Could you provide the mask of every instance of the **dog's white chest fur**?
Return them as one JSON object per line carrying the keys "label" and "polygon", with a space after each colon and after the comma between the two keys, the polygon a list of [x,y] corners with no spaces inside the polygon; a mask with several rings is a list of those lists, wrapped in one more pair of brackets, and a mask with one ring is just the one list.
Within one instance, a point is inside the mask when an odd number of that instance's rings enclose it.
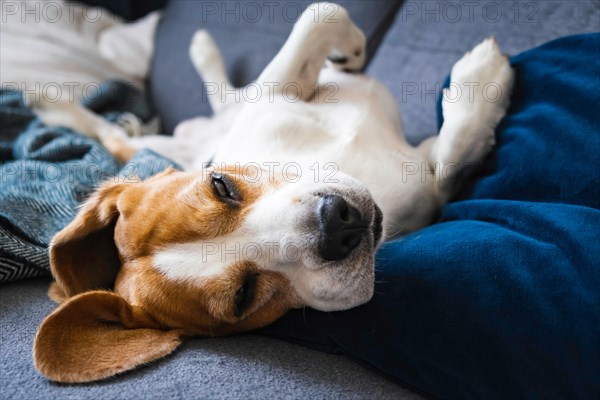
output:
{"label": "dog's white chest fur", "polygon": [[402,144],[398,135],[400,125],[397,111],[391,96],[384,87],[374,80],[362,75],[348,75],[332,69],[324,69],[320,77],[318,94],[306,102],[280,95],[271,100],[266,96],[256,103],[245,104],[236,119],[230,131],[215,155],[215,160],[252,162],[265,157],[271,158],[276,157],[281,163],[297,162],[304,165],[316,162],[326,163],[354,157],[359,153],[371,149],[379,153],[386,152],[385,144],[397,147]]}
{"label": "dog's white chest fur", "polygon": [[[415,149],[404,140],[397,104],[386,88],[373,79],[361,74],[347,74],[339,70],[359,70],[365,62],[365,37],[341,6],[335,6],[335,24],[330,20],[331,12],[329,3],[319,3],[311,6],[299,19],[284,46],[254,83],[244,88],[234,88],[228,80],[221,54],[208,33],[201,30],[195,34],[190,47],[190,58],[203,79],[211,106],[216,114],[212,118],[202,117],[182,122],[172,138],[157,136],[128,139],[128,145],[139,148],[149,148],[177,162],[187,169],[199,169],[207,166],[207,161],[266,169],[278,168],[291,175],[312,175],[315,183],[334,180],[337,173],[346,174],[366,185],[383,211],[386,236],[391,237],[410,232],[430,224],[441,206],[456,192],[463,172],[471,170],[481,162],[493,146],[495,128],[508,108],[514,75],[506,57],[502,55],[494,39],[483,41],[454,65],[449,89],[445,89],[442,104],[444,123],[438,136],[428,139]],[[40,101],[33,104],[39,116],[48,124],[69,126],[92,137],[124,136],[117,127],[96,117],[78,105]],[[328,68],[322,68],[327,59]]]}
{"label": "dog's white chest fur", "polygon": [[[427,201],[426,195],[419,201],[413,196],[419,196],[423,185],[410,185],[414,190],[402,192],[396,189],[399,184],[406,184],[409,179],[421,179],[415,175],[407,176],[403,183],[398,166],[404,164],[417,165],[423,161],[416,150],[404,142],[396,103],[390,93],[378,82],[364,75],[342,73],[332,68],[322,69],[319,80],[320,88],[309,101],[301,101],[287,95],[280,94],[273,99],[263,96],[259,102],[243,104],[229,131],[216,150],[213,161],[219,165],[224,164],[246,166],[258,165],[263,168],[276,167],[290,174],[289,179],[296,179],[295,174],[309,175],[317,182],[335,183],[337,173],[341,171],[365,183],[386,215],[398,215],[398,206],[412,203],[424,206],[423,201]],[[405,229],[413,229],[409,220],[399,221]],[[195,167],[201,167],[204,160],[197,160]]]}

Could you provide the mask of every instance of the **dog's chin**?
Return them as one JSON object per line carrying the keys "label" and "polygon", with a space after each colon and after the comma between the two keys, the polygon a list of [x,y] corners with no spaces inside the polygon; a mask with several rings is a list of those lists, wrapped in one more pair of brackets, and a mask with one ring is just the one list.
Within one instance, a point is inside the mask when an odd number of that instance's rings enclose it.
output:
{"label": "dog's chin", "polygon": [[374,262],[361,265],[360,273],[347,279],[342,276],[330,276],[329,278],[313,282],[310,295],[305,298],[307,305],[317,310],[326,312],[347,310],[361,305],[366,303],[372,298],[374,291]]}
{"label": "dog's chin", "polygon": [[326,290],[320,291],[316,288],[320,287],[315,284],[314,293],[318,295],[319,310],[326,311],[337,311],[346,310],[363,304],[369,301],[373,297],[375,277],[374,273],[375,269],[375,252],[378,247],[378,242],[366,241],[356,248],[347,259],[337,262],[333,265],[327,265],[324,269],[327,273],[327,278],[323,283],[327,286],[321,287]]}
{"label": "dog's chin", "polygon": [[373,297],[374,287],[375,253],[384,240],[383,215],[380,209],[371,198],[363,198],[359,200],[346,198],[356,204],[360,204],[360,211],[369,217],[371,221],[363,236],[361,243],[345,259],[333,261],[326,260],[319,254],[319,250],[313,245],[305,264],[305,268],[311,272],[305,276],[312,276],[312,279],[304,284],[300,294],[308,304],[311,307],[321,311],[340,311],[350,309],[368,302]]}

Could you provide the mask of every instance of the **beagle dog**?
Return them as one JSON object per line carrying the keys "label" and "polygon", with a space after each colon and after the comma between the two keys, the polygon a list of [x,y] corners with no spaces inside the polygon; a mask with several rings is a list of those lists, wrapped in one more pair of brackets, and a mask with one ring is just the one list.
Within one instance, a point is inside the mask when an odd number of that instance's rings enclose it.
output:
{"label": "beagle dog", "polygon": [[236,90],[228,81],[220,53],[207,32],[197,32],[190,47],[191,60],[204,79],[215,116],[183,122],[172,137],[128,138],[122,129],[74,103],[49,102],[43,98],[26,98],[40,118],[49,125],[65,125],[102,142],[120,161],[126,161],[141,147],[151,148],[186,167],[184,173],[170,169],[141,183],[109,182],[102,186],[83,206],[74,220],[54,237],[49,248],[52,273],[55,279],[48,294],[61,305],[44,320],[37,334],[33,351],[36,369],[53,381],[80,382],[102,379],[170,354],[185,337],[225,335],[264,327],[292,308],[308,306],[325,311],[345,310],[367,302],[374,295],[374,253],[382,241],[427,226],[454,193],[466,168],[481,162],[493,146],[495,128],[507,110],[514,74],[494,39],[485,40],[453,66],[450,87],[444,91],[443,108],[444,122],[439,135],[414,148],[404,140],[398,108],[391,94],[377,81],[357,72],[365,62],[365,36],[342,7],[328,3],[310,5],[296,23],[284,46],[253,84]]}

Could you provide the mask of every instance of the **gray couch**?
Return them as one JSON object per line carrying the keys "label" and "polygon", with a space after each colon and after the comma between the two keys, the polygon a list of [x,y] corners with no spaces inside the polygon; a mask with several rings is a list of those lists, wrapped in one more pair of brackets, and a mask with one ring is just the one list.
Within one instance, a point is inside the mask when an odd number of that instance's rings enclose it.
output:
{"label": "gray couch", "polygon": [[[326,354],[287,343],[250,334],[218,339],[196,339],[187,341],[173,356],[108,381],[78,386],[54,384],[37,374],[32,365],[31,348],[37,327],[54,306],[45,294],[50,280],[42,279],[0,285],[0,399],[69,399],[90,398],[117,399],[156,398],[325,398],[405,399],[422,397],[409,388],[388,381],[374,372],[341,356]],[[597,1],[564,1],[478,2],[471,12],[460,2],[431,1],[406,3],[378,1],[367,7],[362,3],[348,4],[350,12],[371,37],[373,57],[366,71],[384,82],[396,96],[402,110],[407,135],[414,144],[436,132],[435,94],[455,61],[467,50],[486,36],[496,35],[503,51],[514,54],[560,36],[600,30],[600,7]],[[200,91],[201,83],[186,60],[187,44],[195,28],[204,24],[224,49],[229,69],[235,82],[241,84],[253,79],[283,41],[291,28],[291,22],[246,24],[203,18],[189,11],[200,2],[175,1],[168,4],[157,38],[157,51],[150,85],[154,101],[168,132],[181,118],[211,113]],[[196,80],[197,86],[182,78],[183,73]]]}

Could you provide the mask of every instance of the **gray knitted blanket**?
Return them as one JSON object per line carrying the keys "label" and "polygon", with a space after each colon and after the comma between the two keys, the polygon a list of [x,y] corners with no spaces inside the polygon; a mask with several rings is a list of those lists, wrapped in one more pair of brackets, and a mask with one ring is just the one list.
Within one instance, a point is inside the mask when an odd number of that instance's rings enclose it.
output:
{"label": "gray knitted blanket", "polygon": [[[52,236],[72,220],[80,203],[103,181],[119,176],[145,178],[156,174],[174,163],[148,150],[141,150],[127,165],[120,165],[99,143],[65,128],[52,128],[44,126],[23,103],[20,92],[0,90],[0,283],[41,276],[49,274],[48,245]],[[145,99],[135,89],[121,82],[108,82],[100,89],[100,94],[85,105],[114,121],[124,112],[132,113],[141,119],[146,119],[151,112]]]}

